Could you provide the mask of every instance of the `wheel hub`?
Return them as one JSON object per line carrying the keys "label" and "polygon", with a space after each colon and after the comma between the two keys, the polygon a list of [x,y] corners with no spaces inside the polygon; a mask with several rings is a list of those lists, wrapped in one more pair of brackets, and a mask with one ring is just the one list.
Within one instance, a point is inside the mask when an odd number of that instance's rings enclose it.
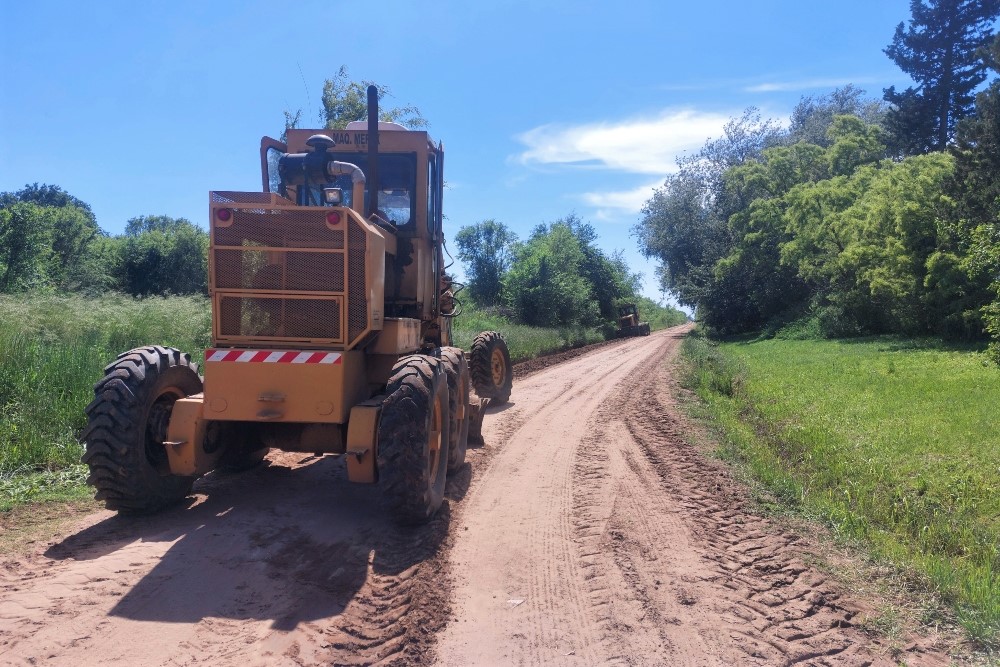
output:
{"label": "wheel hub", "polygon": [[491,359],[492,380],[495,386],[500,386],[503,384],[505,373],[505,364],[502,352],[498,349],[496,349],[492,352]]}

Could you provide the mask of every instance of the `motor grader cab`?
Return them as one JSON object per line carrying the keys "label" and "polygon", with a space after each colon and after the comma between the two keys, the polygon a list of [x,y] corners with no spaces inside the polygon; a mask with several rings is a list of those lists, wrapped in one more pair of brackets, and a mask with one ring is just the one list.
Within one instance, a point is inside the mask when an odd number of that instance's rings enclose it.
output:
{"label": "motor grader cab", "polygon": [[648,323],[639,321],[639,316],[636,304],[629,303],[621,305],[618,310],[619,317],[618,321],[619,325],[616,333],[618,337],[644,336],[650,334],[650,327]]}
{"label": "motor grader cab", "polygon": [[206,351],[202,377],[187,353],[155,345],[128,351],[111,364],[96,388],[84,436],[91,483],[110,510],[150,512],[185,497],[197,477],[216,469],[240,470],[261,461],[269,449],[345,456],[350,481],[380,483],[391,511],[403,523],[427,520],[442,503],[446,475],[463,466],[468,438],[479,433],[485,401],[506,402],[511,390],[511,367],[505,339],[496,331],[477,335],[469,355],[453,345],[451,325],[457,301],[445,266],[442,228],[443,148],[425,133],[377,121],[377,95],[371,87],[368,122],[351,123],[345,130],[288,130],[286,143],[265,137],[261,142],[262,192],[210,192],[209,288],[212,311],[212,347]]}

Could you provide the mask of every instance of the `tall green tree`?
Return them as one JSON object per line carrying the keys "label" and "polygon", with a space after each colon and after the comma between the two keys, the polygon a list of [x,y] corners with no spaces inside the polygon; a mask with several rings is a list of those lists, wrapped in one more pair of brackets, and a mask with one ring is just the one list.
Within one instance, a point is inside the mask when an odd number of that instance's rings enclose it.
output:
{"label": "tall green tree", "polygon": [[40,206],[61,208],[71,206],[81,210],[92,225],[94,230],[97,230],[96,218],[89,204],[70,194],[58,186],[49,184],[36,183],[24,186],[20,191],[0,193],[0,209],[16,202],[30,202]]}
{"label": "tall green tree", "polygon": [[600,320],[599,308],[594,300],[590,283],[581,275],[581,268],[586,260],[578,239],[570,225],[561,220],[550,225],[538,225],[530,239],[518,249],[515,261],[505,278],[504,291],[509,304],[514,310],[519,321],[536,326],[596,325]]}
{"label": "tall green tree", "polygon": [[865,97],[865,91],[851,83],[827,94],[816,96],[803,96],[792,111],[787,135],[782,139],[785,144],[793,144],[801,141],[823,147],[828,147],[834,142],[826,134],[837,116],[852,115],[862,119],[866,124],[880,126],[884,125],[888,107],[884,101]]}
{"label": "tall green tree", "polygon": [[460,229],[455,238],[458,249],[458,257],[464,264],[469,283],[469,293],[476,303],[485,306],[499,305],[502,301],[503,280],[514,261],[518,241],[517,236],[502,223],[493,219],[489,219]]}
{"label": "tall green tree", "polygon": [[583,256],[580,266],[580,274],[589,284],[592,297],[596,304],[601,318],[607,321],[617,321],[617,306],[620,301],[633,301],[641,283],[641,275],[631,272],[621,253],[609,255],[596,245],[597,235],[593,225],[582,220],[575,213],[562,218],[559,222],[568,226],[576,238]]}
{"label": "tall green tree", "polygon": [[66,289],[74,289],[80,287],[84,279],[82,271],[93,243],[102,234],[85,211],[75,206],[49,207],[48,219],[51,226],[51,248],[53,263],[48,273],[50,280],[54,286]]}
{"label": "tall green tree", "polygon": [[94,215],[89,205],[55,185],[34,183],[26,186],[19,191],[0,193],[0,209],[9,207],[17,203],[31,203],[39,208],[34,214],[35,224],[45,228],[43,236],[47,239],[48,246],[44,251],[46,258],[25,259],[24,261],[42,261],[48,266],[38,275],[44,275],[44,282],[60,288],[73,288],[79,285],[81,263],[85,261],[89,244],[101,234]]}
{"label": "tall green tree", "polygon": [[[430,124],[422,115],[418,107],[411,104],[390,107],[383,105],[383,100],[392,97],[391,89],[386,85],[378,84],[369,80],[352,80],[346,66],[342,65],[333,76],[325,81],[321,98],[320,120],[326,129],[344,129],[350,121],[364,121],[367,117],[367,87],[374,84],[378,90],[379,108],[379,121],[396,122],[414,130],[427,128]],[[302,113],[301,109],[293,113],[288,111],[284,112],[286,130],[298,127],[301,121]]]}
{"label": "tall green tree", "polygon": [[[977,95],[976,115],[960,122],[952,152],[955,158],[955,173],[947,188],[948,194],[956,201],[956,218],[955,225],[963,250],[958,259],[961,269],[978,288],[978,292],[965,297],[973,302],[985,303],[982,313],[986,328],[992,337],[991,352],[995,360],[1000,364],[1000,81],[994,81],[988,88]],[[991,45],[991,68],[1000,71],[1000,36]]]}
{"label": "tall green tree", "polygon": [[660,262],[658,273],[663,290],[674,294],[682,304],[692,307],[705,303],[716,287],[715,264],[732,250],[735,239],[727,224],[729,216],[749,205],[738,192],[726,187],[724,176],[727,170],[759,158],[763,150],[780,142],[782,135],[780,125],[769,119],[762,119],[757,109],[751,107],[725,125],[721,137],[707,142],[696,154],[678,161],[679,170],[668,176],[643,207],[641,220],[632,230],[643,254]]}
{"label": "tall green tree", "polygon": [[884,52],[918,84],[898,92],[894,86],[884,90],[884,99],[893,105],[886,118],[893,146],[900,154],[917,154],[945,148],[953,136],[958,121],[970,115],[974,106],[976,89],[986,80],[986,63],[983,58],[984,50],[993,37],[993,25],[1000,16],[1000,0],[911,0],[911,18],[908,26],[901,22],[897,27],[892,41]]}

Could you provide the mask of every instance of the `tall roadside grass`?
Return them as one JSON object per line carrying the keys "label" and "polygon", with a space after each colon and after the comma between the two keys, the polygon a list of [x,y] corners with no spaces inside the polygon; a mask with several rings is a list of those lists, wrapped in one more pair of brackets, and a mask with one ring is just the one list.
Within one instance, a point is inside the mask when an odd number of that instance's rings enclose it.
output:
{"label": "tall roadside grass", "polygon": [[724,434],[724,454],[741,461],[783,504],[826,521],[837,534],[864,542],[875,555],[919,572],[955,610],[957,617],[972,637],[993,648],[1000,646],[1000,429],[997,424],[1000,375],[978,351],[948,349],[932,342],[880,339],[857,341],[771,340],[716,345],[698,336],[685,342],[685,354],[690,363],[689,384],[705,402]]}
{"label": "tall roadside grass", "polygon": [[569,328],[544,328],[515,324],[498,312],[480,308],[466,303],[463,312],[453,321],[453,332],[456,345],[466,350],[470,350],[473,339],[480,331],[495,330],[503,333],[507,341],[513,362],[523,361],[545,354],[606,340],[600,329],[590,329],[581,327]]}
{"label": "tall roadside grass", "polygon": [[0,481],[29,473],[41,474],[59,470],[79,462],[82,450],[77,438],[85,423],[84,409],[93,398],[93,384],[103,376],[103,368],[123,352],[145,344],[161,344],[180,348],[199,360],[210,339],[209,301],[199,296],[139,299],[115,295],[92,298],[38,294],[0,296]]}

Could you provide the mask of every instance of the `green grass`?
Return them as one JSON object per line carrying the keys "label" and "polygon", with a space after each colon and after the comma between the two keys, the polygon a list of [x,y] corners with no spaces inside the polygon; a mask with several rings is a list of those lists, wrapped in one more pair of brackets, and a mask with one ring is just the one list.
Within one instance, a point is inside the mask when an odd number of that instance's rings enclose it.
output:
{"label": "green grass", "polygon": [[85,486],[88,471],[85,465],[78,464],[68,466],[59,470],[35,472],[4,477],[0,477],[0,512],[6,512],[18,506],[31,502],[35,503],[55,501],[68,502],[92,498],[93,490]]}
{"label": "green grass", "polygon": [[467,303],[462,314],[455,318],[453,325],[453,332],[456,345],[466,350],[470,349],[474,337],[481,331],[492,330],[500,331],[506,338],[513,363],[550,353],[582,345],[604,341],[605,337],[599,329],[575,328],[545,328],[516,324],[501,316]]}
{"label": "green grass", "polygon": [[[0,296],[0,480],[9,480],[11,476],[60,470],[79,462],[83,449],[76,438],[85,424],[84,409],[93,398],[93,384],[103,376],[103,368],[122,352],[144,344],[161,344],[180,348],[199,360],[209,342],[210,319],[207,299],[196,297],[153,298],[140,300],[119,296],[92,298],[38,294]],[[0,500],[9,489],[0,486]]]}
{"label": "green grass", "polygon": [[997,425],[1000,374],[979,351],[949,349],[931,342],[886,339],[857,341],[772,340],[716,345],[696,336],[685,344],[686,357],[692,362],[688,381],[706,403],[725,434],[724,454],[743,463],[782,505],[825,520],[838,535],[865,543],[874,555],[920,572],[942,598],[953,604],[957,617],[972,637],[996,648],[1000,635],[1000,429]]}

